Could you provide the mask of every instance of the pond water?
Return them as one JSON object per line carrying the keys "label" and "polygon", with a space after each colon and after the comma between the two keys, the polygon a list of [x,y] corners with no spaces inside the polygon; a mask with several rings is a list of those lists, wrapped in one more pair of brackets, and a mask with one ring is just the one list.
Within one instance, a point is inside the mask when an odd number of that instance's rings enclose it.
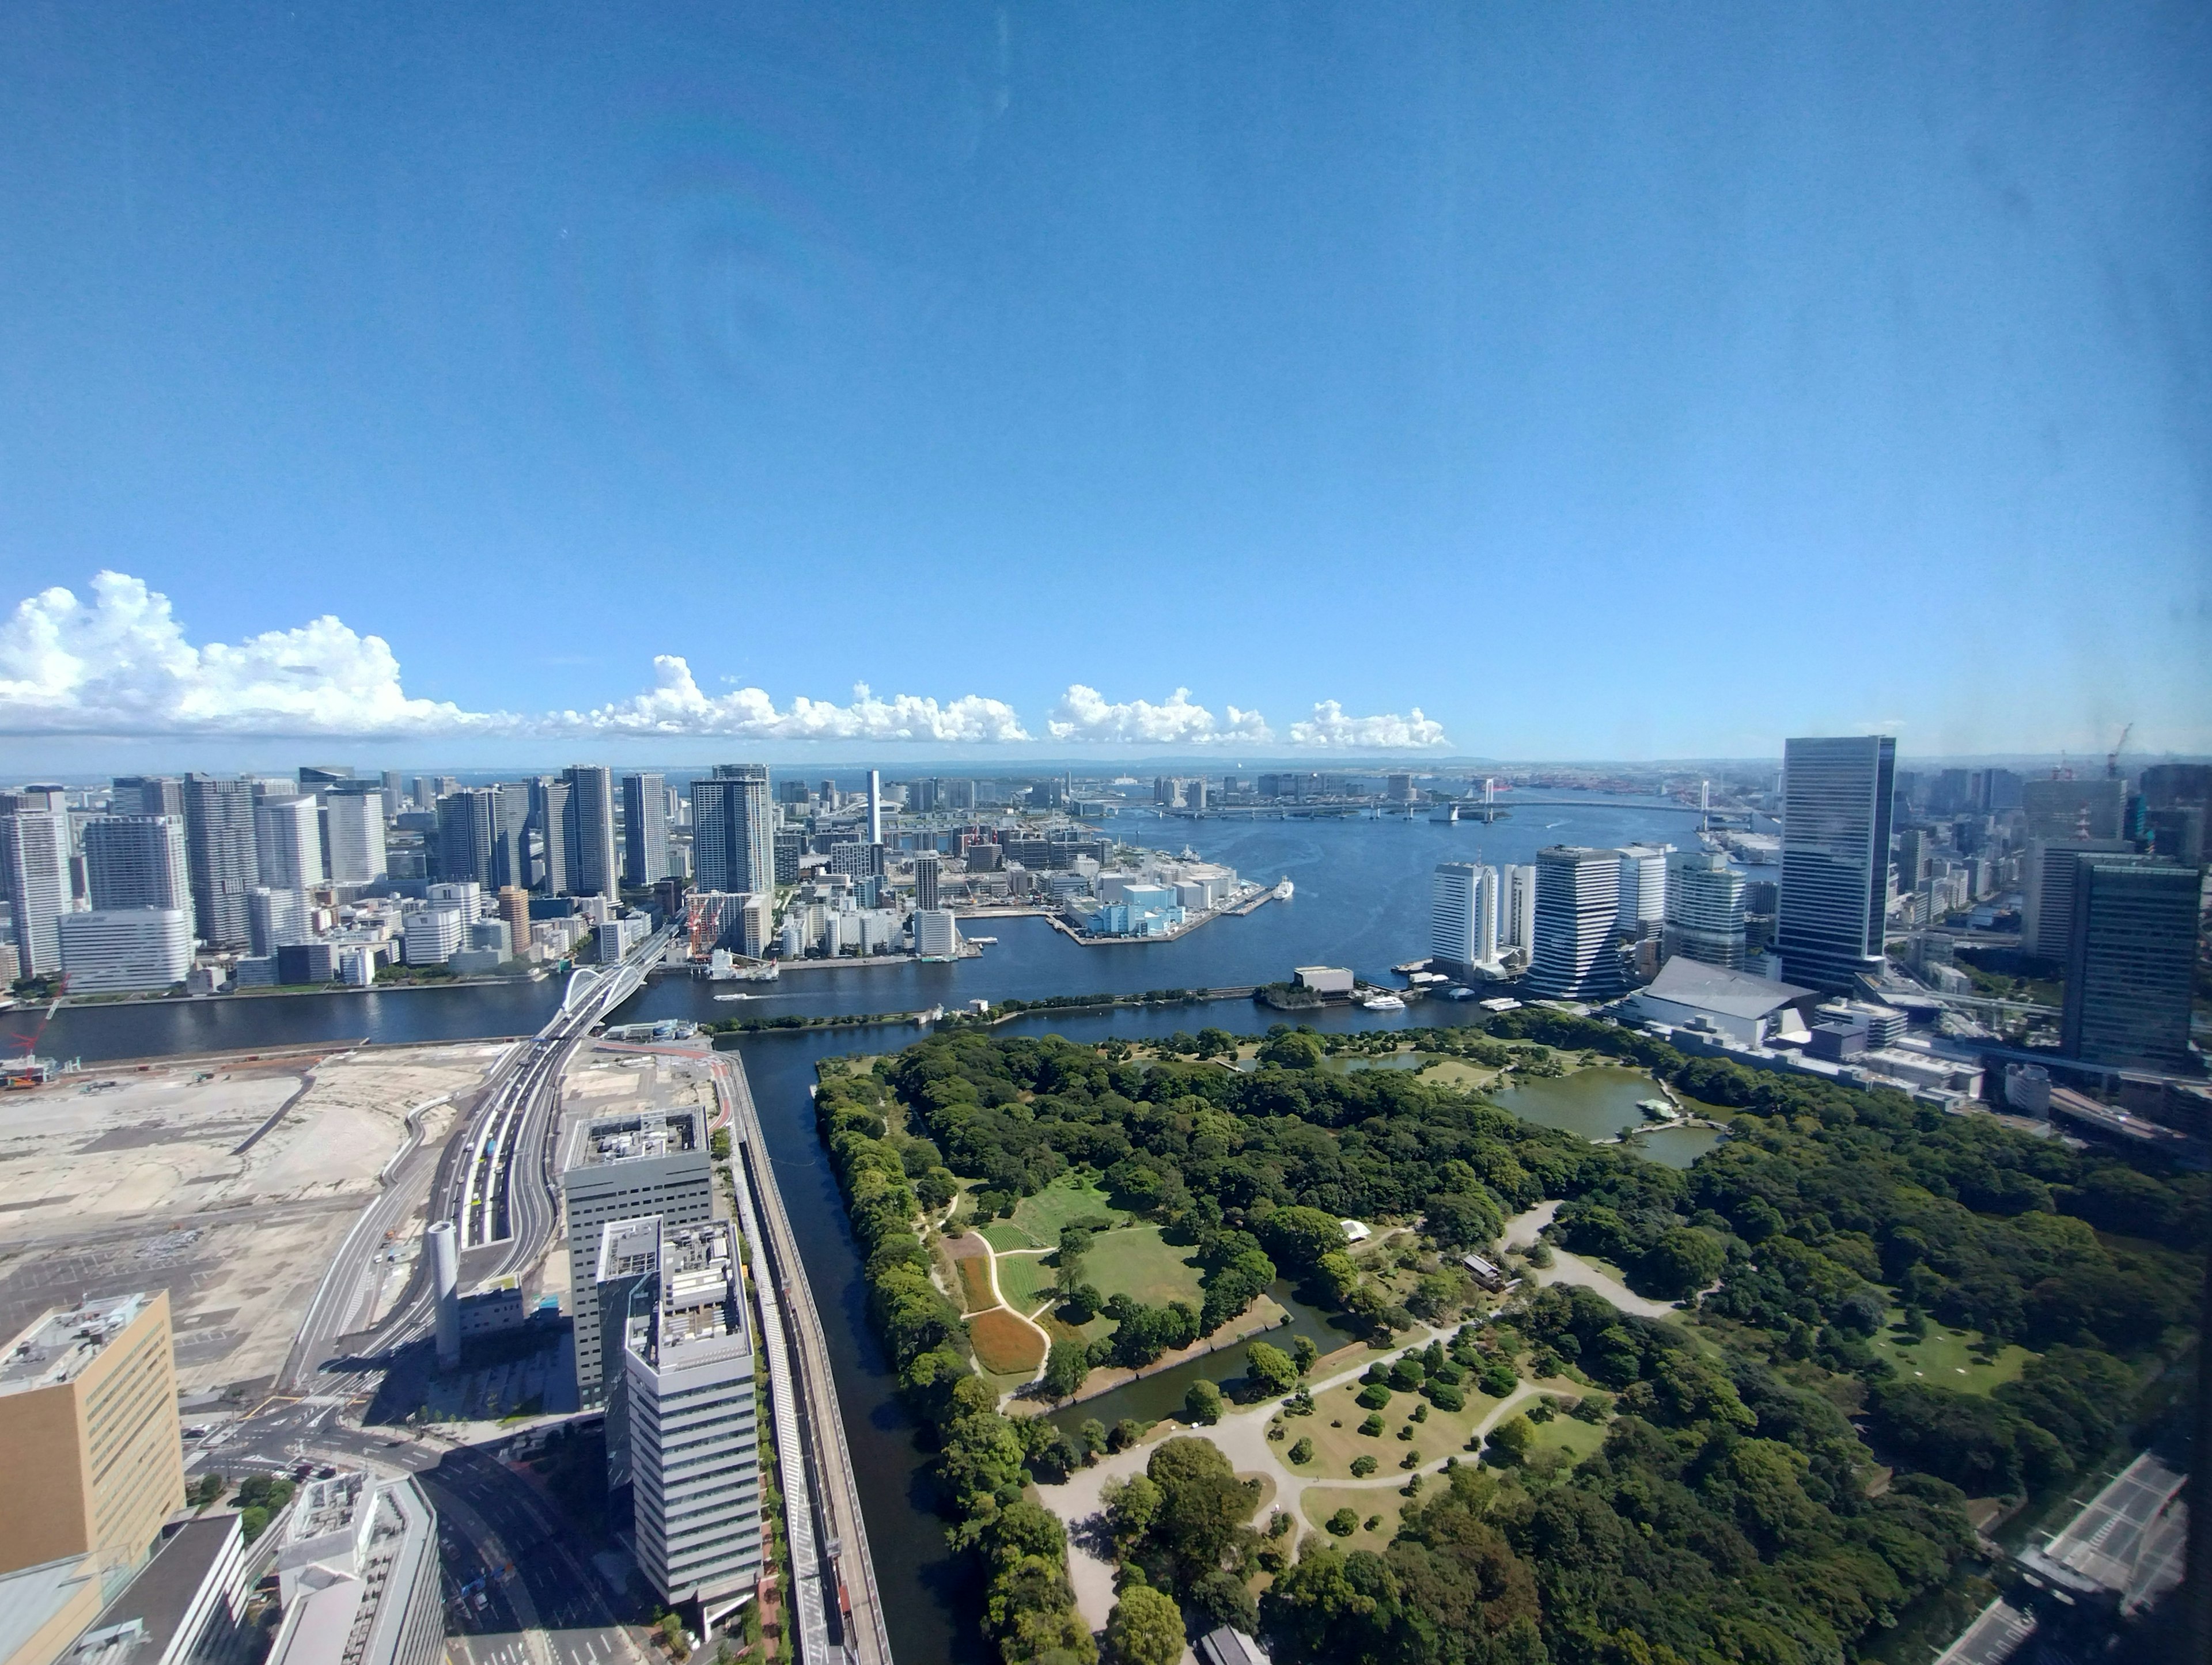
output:
{"label": "pond water", "polygon": [[1514,1085],[1491,1093],[1493,1102],[1523,1120],[1573,1133],[1594,1142],[1615,1137],[1625,1128],[1640,1128],[1647,1123],[1638,1102],[1661,1095],[1656,1084],[1643,1071],[1610,1066],[1580,1069],[1559,1079],[1516,1079]]}

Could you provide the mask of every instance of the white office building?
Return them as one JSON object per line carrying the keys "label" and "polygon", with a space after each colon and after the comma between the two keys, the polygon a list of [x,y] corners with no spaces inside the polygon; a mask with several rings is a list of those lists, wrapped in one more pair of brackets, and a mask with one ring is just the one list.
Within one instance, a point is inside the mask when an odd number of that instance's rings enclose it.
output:
{"label": "white office building", "polygon": [[1432,958],[1464,969],[1494,964],[1498,955],[1499,872],[1495,867],[1471,863],[1439,863],[1432,873],[1431,951]]}
{"label": "white office building", "polygon": [[622,1418],[637,1565],[665,1603],[698,1602],[710,1626],[752,1594],[763,1569],[760,1463],[755,1378],[757,1355],[742,1291],[736,1231],[726,1221],[678,1226],[653,1218],[611,1224],[603,1230],[599,1303],[610,1342],[618,1334],[622,1349],[620,1388],[610,1382],[608,1420]]}
{"label": "white office building", "polygon": [[89,900],[94,909],[167,908],[182,912],[189,933],[194,923],[183,819],[180,815],[115,815],[93,818],[83,823],[82,833]]}
{"label": "white office building", "polygon": [[610,1374],[621,1370],[622,1314],[602,1314],[598,1276],[606,1224],[658,1214],[670,1232],[711,1223],[714,1206],[712,1163],[699,1115],[688,1109],[600,1116],[570,1132],[562,1175],[578,1403],[594,1408],[606,1402]]}
{"label": "white office building", "polygon": [[931,958],[950,958],[957,955],[962,945],[954,915],[946,909],[917,909],[911,916],[916,956]]}
{"label": "white office building", "polygon": [[67,811],[24,808],[0,817],[0,878],[10,906],[20,976],[51,975],[61,970],[58,919],[72,907]]}
{"label": "white office building", "polygon": [[1617,927],[1634,939],[1661,935],[1665,922],[1668,885],[1668,859],[1674,848],[1668,845],[1630,844],[1620,848],[1620,890]]}
{"label": "white office building", "polygon": [[386,876],[387,865],[383,796],[380,794],[346,794],[330,795],[323,810],[328,833],[331,880],[341,884],[371,884],[381,883]]}
{"label": "white office building", "polygon": [[1675,852],[1668,858],[1668,872],[1662,951],[1667,958],[1683,957],[1735,972],[1743,969],[1746,952],[1745,879],[1732,868],[1725,854],[1701,849]]}
{"label": "white office building", "polygon": [[431,884],[427,887],[426,896],[431,903],[452,906],[459,910],[465,924],[474,923],[482,915],[483,889],[476,881],[464,880],[447,883]]}
{"label": "white office building", "polygon": [[313,797],[301,796],[261,801],[253,808],[258,883],[273,890],[301,890],[325,883],[327,878],[323,856],[319,807]]}
{"label": "white office building", "polygon": [[404,917],[403,949],[405,964],[417,966],[444,965],[460,947],[465,939],[467,921],[460,907],[450,902],[436,902],[409,913]]}
{"label": "white office building", "polygon": [[1620,866],[1617,850],[1556,845],[1540,851],[1536,866],[1535,915],[1527,986],[1541,996],[1578,1000],[1607,1000],[1623,993],[1626,985],[1620,955],[1612,942],[1619,915]]}
{"label": "white office building", "polygon": [[304,890],[257,886],[247,895],[250,950],[256,957],[273,955],[279,947],[307,942],[312,936],[310,899]]}
{"label": "white office building", "polygon": [[444,1607],[436,1515],[412,1479],[380,1484],[364,1473],[343,1473],[303,1483],[285,1518],[285,1538],[276,1556],[283,1619],[267,1656],[267,1665],[438,1665],[444,1658]]}
{"label": "white office building", "polygon": [[1501,930],[1504,945],[1521,949],[1524,954],[1534,951],[1536,908],[1537,874],[1534,864],[1524,864],[1501,869]]}
{"label": "white office building", "polygon": [[185,980],[192,964],[192,937],[185,913],[178,908],[135,908],[72,913],[60,917],[58,932],[62,968],[68,976],[72,994],[167,988]]}

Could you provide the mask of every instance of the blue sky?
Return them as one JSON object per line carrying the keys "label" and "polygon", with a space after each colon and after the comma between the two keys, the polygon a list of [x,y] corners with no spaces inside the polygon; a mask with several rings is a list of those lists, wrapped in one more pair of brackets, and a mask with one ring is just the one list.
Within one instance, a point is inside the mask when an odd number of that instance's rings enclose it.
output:
{"label": "blue sky", "polygon": [[24,762],[319,750],[488,761],[593,750],[666,757],[1212,749],[1255,755],[1381,745],[1505,757],[1765,755],[1787,733],[1888,728],[1914,753],[2102,748],[2130,718],[2148,750],[2212,750],[2212,15],[2199,6],[945,6],[6,9],[0,32],[0,611],[58,586],[0,630],[0,746]]}

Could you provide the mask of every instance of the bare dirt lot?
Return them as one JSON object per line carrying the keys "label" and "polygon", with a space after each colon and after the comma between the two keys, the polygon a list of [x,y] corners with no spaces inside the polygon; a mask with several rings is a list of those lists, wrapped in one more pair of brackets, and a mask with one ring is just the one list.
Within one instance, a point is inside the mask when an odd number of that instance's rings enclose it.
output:
{"label": "bare dirt lot", "polygon": [[276,1372],[332,1251],[407,1138],[407,1113],[416,1109],[433,1139],[452,1126],[452,1099],[470,1094],[501,1047],[471,1043],[292,1055],[280,1060],[180,1060],[143,1072],[80,1073],[0,1103],[0,1339],[12,1334],[48,1305],[89,1296],[160,1285],[171,1292],[179,1383],[188,1402],[262,1382]]}

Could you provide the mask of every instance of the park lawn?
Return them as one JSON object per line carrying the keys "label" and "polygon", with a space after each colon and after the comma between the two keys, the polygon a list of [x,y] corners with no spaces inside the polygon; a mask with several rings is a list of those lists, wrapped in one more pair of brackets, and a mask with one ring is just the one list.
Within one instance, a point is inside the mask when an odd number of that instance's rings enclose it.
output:
{"label": "park lawn", "polygon": [[1149,1305],[1162,1305],[1179,1298],[1197,1308],[1203,1299],[1194,1249],[1167,1245],[1158,1225],[1145,1224],[1118,1229],[1096,1236],[1084,1258],[1085,1280],[1108,1298],[1119,1292]]}
{"label": "park lawn", "polygon": [[1038,1307],[1049,1298],[1048,1291],[1055,1276],[1054,1270],[1045,1264],[1046,1256],[1036,1254],[1001,1254],[997,1260],[997,1273],[1000,1292],[1008,1304],[1033,1316]]}
{"label": "park lawn", "polygon": [[1020,1200],[1008,1224],[1024,1235],[1021,1243],[1001,1244],[995,1235],[992,1239],[994,1247],[1056,1247],[1061,1230],[1077,1219],[1088,1216],[1109,1218],[1118,1222],[1129,1218],[1127,1212],[1112,1206],[1107,1192],[1095,1182],[1065,1173],[1034,1195]]}
{"label": "park lawn", "polygon": [[1917,1344],[1907,1343],[1892,1327],[1902,1316],[1901,1309],[1891,1309],[1885,1328],[1872,1340],[1873,1352],[1895,1366],[1899,1380],[1916,1380],[1984,1395],[2000,1384],[2015,1379],[2032,1352],[2016,1345],[2007,1346],[1990,1364],[1983,1364],[1970,1350],[1980,1338],[1978,1332],[1954,1329],[1930,1322],[1927,1338]]}
{"label": "park lawn", "polygon": [[1044,1359],[1045,1345],[1035,1331],[1002,1307],[994,1307],[966,1321],[977,1363],[986,1371],[995,1376],[1013,1375],[1025,1380]]}
{"label": "park lawn", "polygon": [[1571,1417],[1556,1409],[1551,1421],[1536,1425],[1537,1438],[1533,1452],[1563,1451],[1572,1464],[1602,1446],[1607,1431],[1603,1425],[1587,1423]]}
{"label": "park lawn", "polygon": [[[1355,1382],[1316,1395],[1314,1416],[1285,1416],[1286,1438],[1279,1449],[1288,1467],[1288,1448],[1301,1437],[1311,1438],[1316,1450],[1312,1462],[1294,1466],[1294,1473],[1321,1479],[1352,1479],[1350,1465],[1354,1457],[1366,1454],[1377,1459],[1376,1478],[1396,1471],[1410,1443],[1395,1438],[1398,1429],[1407,1424],[1415,1405],[1428,1402],[1417,1395],[1395,1392],[1382,1412],[1386,1431],[1379,1437],[1363,1436],[1357,1430],[1370,1413],[1355,1402],[1361,1384]],[[1446,1413],[1430,1404],[1427,1421],[1415,1425],[1411,1446],[1421,1451],[1425,1462],[1464,1451],[1474,1429],[1501,1403],[1468,1385],[1466,1407],[1458,1413]],[[1342,1427],[1330,1427],[1331,1419],[1341,1420]]]}
{"label": "park lawn", "polygon": [[991,1288],[988,1261],[979,1257],[959,1259],[955,1263],[968,1311],[975,1311],[995,1307],[998,1303]]}
{"label": "park lawn", "polygon": [[1002,1252],[1040,1247],[1029,1234],[1007,1220],[994,1220],[975,1229],[996,1250]]}
{"label": "park lawn", "polygon": [[[1349,1551],[1362,1548],[1379,1553],[1395,1538],[1405,1505],[1418,1499],[1405,1498],[1396,1487],[1383,1486],[1341,1488],[1315,1486],[1305,1489],[1300,1504],[1308,1525],[1319,1534],[1320,1541]],[[1338,1509],[1347,1507],[1357,1514],[1362,1524],[1348,1537],[1340,1539],[1327,1532],[1323,1524]],[[1379,1522],[1371,1532],[1365,1524],[1370,1518],[1380,1516]],[[1424,1492],[1439,1483],[1432,1478],[1424,1480]]]}
{"label": "park lawn", "polygon": [[1441,1059],[1424,1071],[1424,1079],[1438,1085],[1472,1090],[1486,1089],[1497,1079],[1501,1071],[1457,1059]]}

